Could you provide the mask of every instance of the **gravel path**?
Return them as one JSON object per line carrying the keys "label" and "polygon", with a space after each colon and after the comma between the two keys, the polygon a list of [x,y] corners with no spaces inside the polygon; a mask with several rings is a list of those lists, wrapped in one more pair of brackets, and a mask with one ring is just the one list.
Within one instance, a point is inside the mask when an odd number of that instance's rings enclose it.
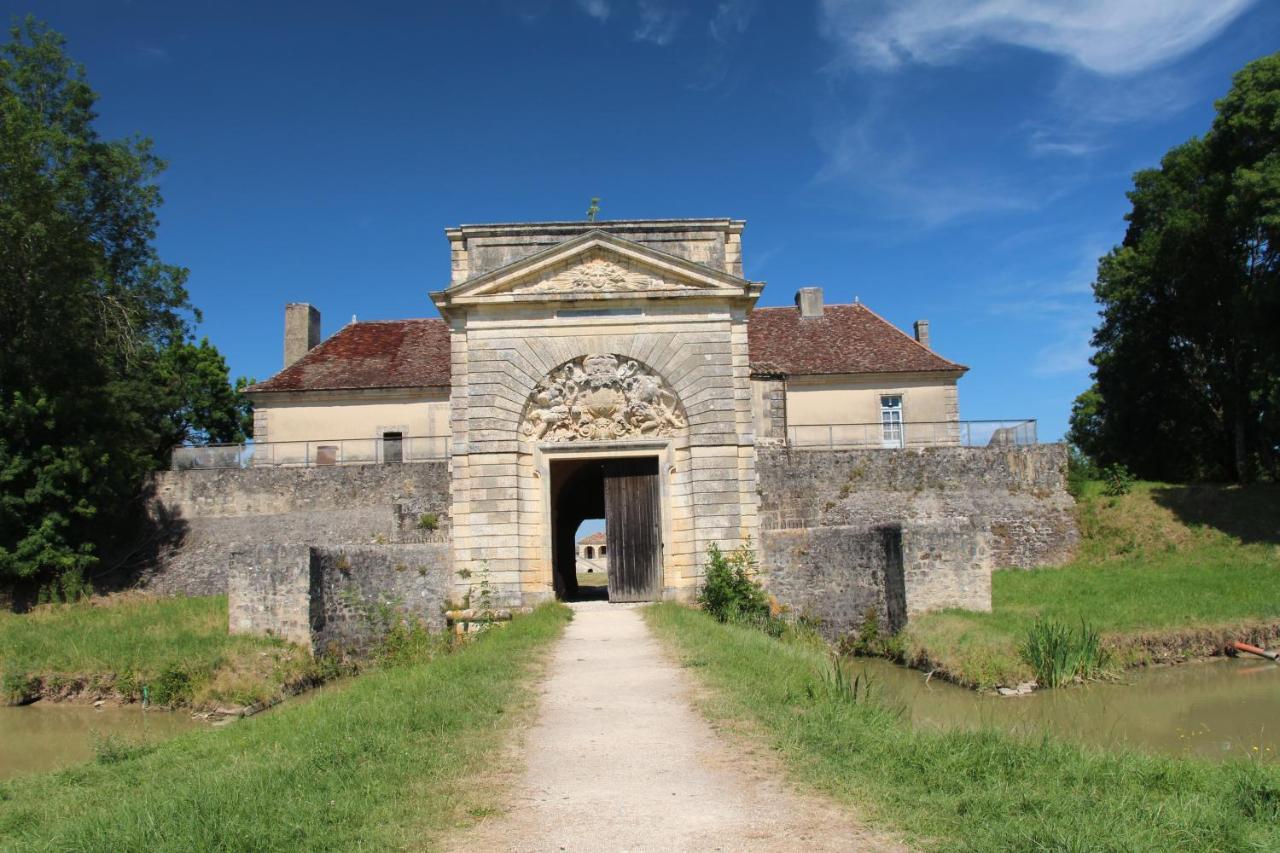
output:
{"label": "gravel path", "polygon": [[861,828],[842,809],[818,797],[799,793],[781,780],[781,771],[771,760],[726,742],[692,707],[692,688],[685,673],[665,657],[635,608],[601,603],[575,605],[575,618],[557,645],[540,695],[536,722],[523,736],[522,764],[505,814],[489,819],[454,839],[447,849],[533,851],[806,850],[902,849],[889,839]]}

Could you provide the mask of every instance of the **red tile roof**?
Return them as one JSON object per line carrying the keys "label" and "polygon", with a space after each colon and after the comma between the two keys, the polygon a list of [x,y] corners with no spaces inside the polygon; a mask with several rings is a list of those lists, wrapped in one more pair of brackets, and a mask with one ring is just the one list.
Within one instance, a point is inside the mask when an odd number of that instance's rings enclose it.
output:
{"label": "red tile roof", "polygon": [[447,387],[451,385],[451,352],[448,327],[443,319],[411,319],[409,320],[362,322],[350,324],[317,346],[296,362],[267,381],[252,386],[249,390],[257,392],[390,388]]}
{"label": "red tile roof", "polygon": [[607,539],[605,533],[601,531],[598,531],[581,538],[577,542],[578,545],[594,544],[607,544]]}
{"label": "red tile roof", "polygon": [[[967,367],[944,359],[862,305],[827,305],[821,318],[801,319],[797,307],[758,308],[749,315],[748,329],[750,366],[755,374],[817,375],[867,373],[966,371]],[[417,319],[397,321],[360,322],[348,325],[273,378],[249,389],[256,392],[435,387],[448,387],[451,383],[451,354],[448,327],[442,319]]]}
{"label": "red tile roof", "polygon": [[967,371],[966,367],[943,358],[861,304],[847,305],[825,305],[822,317],[802,318],[796,307],[775,307],[755,309],[748,317],[749,357],[754,374],[783,373],[790,375],[852,374],[857,373]]}

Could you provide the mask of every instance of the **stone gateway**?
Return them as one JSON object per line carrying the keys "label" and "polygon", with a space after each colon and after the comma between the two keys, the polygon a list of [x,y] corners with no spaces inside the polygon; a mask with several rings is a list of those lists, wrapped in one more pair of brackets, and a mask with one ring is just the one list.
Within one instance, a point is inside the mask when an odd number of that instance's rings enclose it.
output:
{"label": "stone gateway", "polygon": [[990,570],[997,565],[1027,566],[1062,560],[1074,542],[1062,447],[1035,444],[1034,421],[960,421],[956,382],[968,369],[933,352],[926,321],[906,335],[863,305],[824,305],[820,288],[801,288],[794,307],[756,308],[764,284],[742,277],[742,222],[731,218],[486,225],[449,228],[452,281],[431,295],[441,319],[351,323],[322,342],[317,309],[300,303],[286,308],[284,370],[254,387],[255,441],[246,448],[179,448],[173,470],[158,477],[155,512],[175,521],[174,547],[146,578],[160,590],[232,590],[233,624],[243,630],[351,638],[350,620],[327,603],[347,598],[391,602],[436,621],[447,602],[473,602],[481,585],[494,604],[506,607],[577,596],[577,530],[585,519],[605,519],[607,546],[602,551],[610,600],[692,599],[707,549],[752,546],[761,554],[762,579],[784,604],[822,620],[833,633],[849,629],[870,606],[894,624],[933,606],[990,607]]}

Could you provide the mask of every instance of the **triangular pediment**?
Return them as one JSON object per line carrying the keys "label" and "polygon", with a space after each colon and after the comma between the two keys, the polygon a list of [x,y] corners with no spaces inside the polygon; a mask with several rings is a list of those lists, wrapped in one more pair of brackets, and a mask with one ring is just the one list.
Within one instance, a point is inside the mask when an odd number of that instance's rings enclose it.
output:
{"label": "triangular pediment", "polygon": [[640,297],[672,298],[713,295],[753,298],[759,294],[760,285],[735,276],[602,231],[591,231],[500,268],[460,283],[432,296],[439,306],[485,302],[635,298]]}

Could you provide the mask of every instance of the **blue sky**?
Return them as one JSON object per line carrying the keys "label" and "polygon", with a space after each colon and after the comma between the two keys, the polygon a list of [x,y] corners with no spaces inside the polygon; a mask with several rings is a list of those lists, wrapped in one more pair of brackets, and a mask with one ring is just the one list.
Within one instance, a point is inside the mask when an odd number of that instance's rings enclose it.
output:
{"label": "blue sky", "polygon": [[101,1],[33,3],[26,8],[62,31],[101,96],[99,129],[106,137],[142,132],[168,161],[159,245],[164,259],[191,268],[190,291],[205,317],[201,330],[227,355],[233,373],[265,378],[280,368],[283,304],[307,300],[321,308],[326,336],[348,321],[435,315],[427,294],[448,282],[446,226],[463,223],[582,218],[590,196],[601,196],[604,218],[727,216],[743,219],[746,275],[769,282],[760,304],[790,304],[797,286],[822,285],[831,302],[860,299],[901,327],[927,317],[936,350],[973,368],[961,382],[961,415],[966,419],[1037,417],[1043,438],[1062,435],[1072,398],[1088,385],[1088,337],[1096,315],[1089,288],[1097,257],[1122,239],[1130,175],[1207,126],[1234,70],[1280,45],[1280,4],[1234,0],[1024,2],[943,0],[677,3],[666,0],[498,0],[461,3],[186,3]]}

